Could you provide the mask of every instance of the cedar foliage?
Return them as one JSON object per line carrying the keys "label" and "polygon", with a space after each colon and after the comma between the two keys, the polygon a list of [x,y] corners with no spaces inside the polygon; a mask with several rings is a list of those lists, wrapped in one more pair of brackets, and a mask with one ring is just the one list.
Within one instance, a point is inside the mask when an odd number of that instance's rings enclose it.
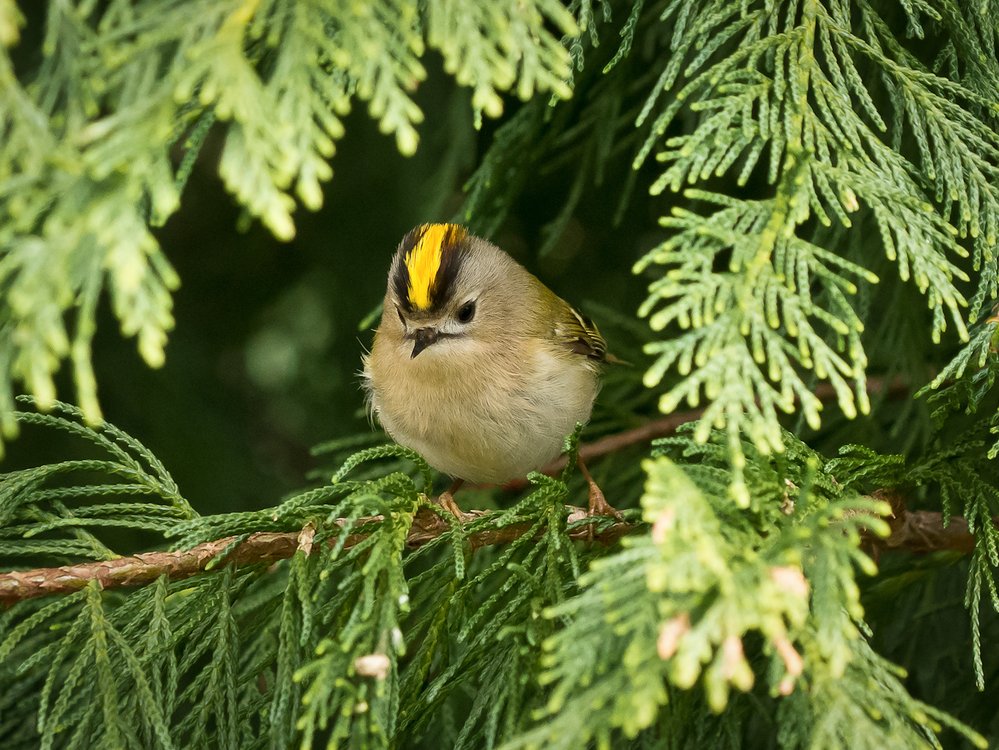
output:
{"label": "cedar foliage", "polygon": [[[0,475],[0,556],[11,569],[113,559],[124,552],[121,529],[141,534],[147,548],[183,549],[229,536],[235,541],[199,576],[109,592],[87,581],[73,594],[19,601],[0,613],[0,739],[4,747],[711,747],[852,748],[982,746],[999,734],[989,696],[999,672],[989,641],[996,633],[999,498],[996,375],[999,203],[999,11],[991,2],[828,0],[604,2],[371,2],[50,0],[35,65],[13,63],[23,19],[14,0],[2,0],[0,20],[0,423],[8,440],[25,428],[67,433],[88,447],[76,457]],[[149,365],[161,363],[178,279],[152,229],[175,213],[192,168],[210,133],[223,141],[217,174],[236,201],[280,239],[293,235],[295,206],[318,209],[348,108],[360,103],[406,154],[416,149],[422,112],[412,97],[431,49],[469,96],[476,119],[505,117],[468,183],[458,220],[495,235],[537,173],[561,169],[565,202],[545,229],[540,253],[556,245],[577,209],[623,159],[633,167],[615,190],[620,218],[645,190],[670,195],[656,245],[634,263],[649,289],[640,308],[601,311],[620,354],[642,366],[612,371],[587,436],[617,432],[657,409],[704,406],[700,420],[671,437],[609,459],[600,474],[636,531],[614,546],[572,541],[565,507],[582,486],[574,472],[531,476],[529,489],[510,508],[460,524],[428,501],[434,476],[419,455],[365,436],[320,446],[332,479],[257,511],[202,516],[150,450],[101,418],[90,351],[102,295]],[[966,561],[950,554],[872,558],[864,539],[889,533],[887,495],[967,520],[977,544]],[[301,532],[299,550],[283,563],[235,566],[226,552],[260,531]],[[448,519],[448,530],[414,551],[405,542],[418,512]],[[868,394],[873,379],[902,382],[932,413]],[[78,407],[57,401],[53,376],[68,359]],[[521,532],[506,544],[474,550],[472,534],[509,527]],[[838,414],[822,414],[821,388],[831,388]]]}

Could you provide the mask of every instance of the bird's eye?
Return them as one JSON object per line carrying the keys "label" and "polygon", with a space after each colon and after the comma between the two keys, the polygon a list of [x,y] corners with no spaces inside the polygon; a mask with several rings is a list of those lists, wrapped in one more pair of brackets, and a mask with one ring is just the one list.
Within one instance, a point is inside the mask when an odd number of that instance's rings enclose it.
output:
{"label": "bird's eye", "polygon": [[474,300],[471,300],[464,303],[459,309],[456,316],[459,322],[465,324],[469,323],[474,317],[476,310],[476,305]]}

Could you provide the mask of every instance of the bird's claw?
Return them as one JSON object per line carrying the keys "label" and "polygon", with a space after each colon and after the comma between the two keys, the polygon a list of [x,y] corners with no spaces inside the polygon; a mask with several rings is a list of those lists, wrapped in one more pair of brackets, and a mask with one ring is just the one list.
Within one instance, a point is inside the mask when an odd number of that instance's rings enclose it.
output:
{"label": "bird's claw", "polygon": [[476,517],[476,513],[467,513],[461,510],[455,501],[453,495],[449,490],[436,497],[433,502],[448,513],[455,517],[460,523],[464,524]]}
{"label": "bird's claw", "polygon": [[595,482],[591,479],[589,485],[588,516],[610,516],[620,520],[624,520],[622,514],[607,502],[603,492]]}

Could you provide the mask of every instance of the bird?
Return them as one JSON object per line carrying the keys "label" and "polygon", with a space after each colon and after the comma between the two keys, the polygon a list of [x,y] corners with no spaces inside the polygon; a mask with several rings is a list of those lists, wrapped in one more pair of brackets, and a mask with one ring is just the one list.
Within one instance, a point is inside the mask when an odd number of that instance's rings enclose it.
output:
{"label": "bird", "polygon": [[[369,353],[363,357],[363,382],[369,409],[392,439],[422,456],[431,467],[455,479],[450,489],[438,498],[439,503],[458,515],[452,496],[463,483],[502,484],[545,466],[562,453],[565,437],[589,418],[600,386],[602,368],[609,359],[606,343],[595,324],[557,295],[498,246],[453,223],[420,224],[405,235],[391,260],[381,318]],[[616,515],[582,461],[578,463],[589,485],[589,514]]]}

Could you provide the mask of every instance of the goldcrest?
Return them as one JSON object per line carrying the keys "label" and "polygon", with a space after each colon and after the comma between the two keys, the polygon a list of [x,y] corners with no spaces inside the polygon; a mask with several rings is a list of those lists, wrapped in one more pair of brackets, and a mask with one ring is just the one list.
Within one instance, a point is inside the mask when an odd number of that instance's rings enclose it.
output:
{"label": "goldcrest", "polygon": [[544,466],[560,454],[565,436],[589,418],[599,387],[602,364],[607,360],[606,343],[595,326],[498,247],[455,224],[426,224],[409,231],[400,244],[391,263],[381,320],[369,355],[364,357],[364,381],[372,411],[392,438],[423,456],[432,467],[455,478],[478,483],[502,483]]}

